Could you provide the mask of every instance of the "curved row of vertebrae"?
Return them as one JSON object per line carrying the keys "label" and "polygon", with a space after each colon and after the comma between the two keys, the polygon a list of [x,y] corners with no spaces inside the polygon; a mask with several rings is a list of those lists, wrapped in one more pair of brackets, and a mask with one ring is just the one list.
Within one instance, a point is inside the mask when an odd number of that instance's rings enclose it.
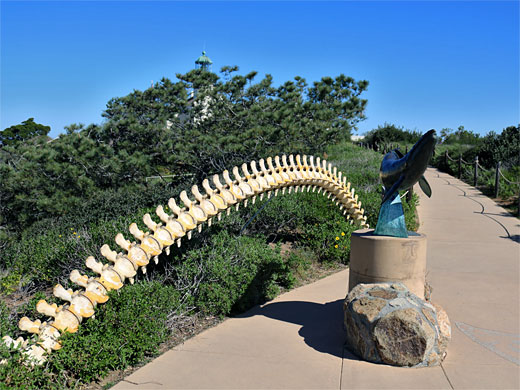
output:
{"label": "curved row of vertebrae", "polygon": [[180,246],[182,237],[191,238],[192,233],[196,228],[200,233],[203,223],[210,225],[214,217],[220,218],[225,209],[228,214],[234,205],[237,210],[241,201],[246,206],[249,199],[254,203],[257,197],[276,195],[281,191],[317,190],[336,198],[336,202],[350,221],[358,223],[362,227],[368,227],[361,204],[344,176],[327,162],[318,158],[296,155],[284,156],[259,160],[259,170],[255,161],[242,165],[242,174],[237,167],[233,168],[234,181],[227,170],[222,173],[223,185],[218,174],[212,177],[214,189],[207,178],[202,183],[204,195],[195,184],[191,190],[193,201],[184,190],[179,196],[184,205],[182,209],[172,197],[167,204],[174,214],[168,215],[162,206],[157,206],[156,213],[161,222],[155,222],[148,213],[144,215],[143,220],[150,232],[142,232],[134,222],[128,228],[137,241],[129,242],[120,232],[115,238],[115,242],[123,251],[118,253],[105,244],[100,249],[101,255],[108,260],[109,264],[98,262],[92,255],[86,259],[86,266],[99,276],[90,278],[76,270],[71,272],[70,280],[84,289],[75,291],[67,290],[59,284],[54,287],[54,295],[68,303],[64,305],[49,304],[44,299],[38,302],[36,311],[52,318],[51,322],[32,321],[25,316],[19,322],[19,329],[36,334],[36,342],[31,345],[21,337],[15,340],[8,336],[2,338],[9,347],[21,348],[34,364],[39,364],[45,361],[45,354],[60,348],[59,338],[62,332],[76,332],[83,319],[94,315],[97,304],[107,302],[109,291],[121,288],[127,279],[132,283],[139,267],[145,274],[147,265],[152,259],[157,263],[158,257],[163,251],[169,256],[169,247],[175,243]]}

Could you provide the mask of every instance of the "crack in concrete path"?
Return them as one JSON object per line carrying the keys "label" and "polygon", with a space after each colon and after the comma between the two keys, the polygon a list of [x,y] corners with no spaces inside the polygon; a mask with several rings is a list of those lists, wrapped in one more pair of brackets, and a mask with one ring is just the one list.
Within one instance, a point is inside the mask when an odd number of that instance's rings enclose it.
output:
{"label": "crack in concrete path", "polygon": [[138,382],[134,382],[127,379],[123,379],[122,382],[126,382],[131,384],[134,385],[139,386],[149,384],[153,384],[161,386],[163,386],[163,384],[159,382],[154,381]]}
{"label": "crack in concrete path", "polygon": [[452,390],[453,388],[454,390],[454,387],[447,374],[446,370],[445,370],[443,365],[441,362],[440,366],[443,372],[445,377],[449,384]]}

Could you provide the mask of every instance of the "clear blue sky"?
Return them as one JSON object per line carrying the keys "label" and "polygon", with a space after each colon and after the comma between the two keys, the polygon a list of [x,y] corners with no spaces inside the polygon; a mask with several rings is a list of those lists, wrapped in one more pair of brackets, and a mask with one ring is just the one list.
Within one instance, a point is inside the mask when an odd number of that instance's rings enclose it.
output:
{"label": "clear blue sky", "polygon": [[213,70],[218,71],[223,65],[238,65],[243,74],[256,69],[260,77],[269,72],[279,84],[299,74],[310,82],[342,73],[371,83],[364,97],[368,99],[367,120],[359,124],[359,134],[386,122],[418,130],[464,127],[482,134],[519,123],[519,1],[508,1],[302,2],[231,2],[123,1],[109,2],[79,1],[33,2],[1,0],[1,81],[0,130],[31,117],[51,127],[51,137],[61,133],[64,126],[73,123],[102,123],[101,114],[109,98],[127,95],[134,89],[144,89],[164,77],[175,79],[175,74],[189,71],[204,47],[214,63]]}

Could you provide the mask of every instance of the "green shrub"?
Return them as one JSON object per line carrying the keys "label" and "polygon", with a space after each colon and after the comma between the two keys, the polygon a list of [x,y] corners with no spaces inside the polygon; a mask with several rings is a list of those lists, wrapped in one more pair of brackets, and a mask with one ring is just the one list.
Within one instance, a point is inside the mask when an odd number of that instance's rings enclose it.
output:
{"label": "green shrub", "polygon": [[226,315],[232,312],[242,311],[254,305],[274,297],[279,291],[279,287],[290,288],[293,282],[290,269],[281,256],[279,248],[274,250],[267,246],[264,238],[241,236],[232,236],[224,230],[213,235],[208,243],[201,248],[188,251],[180,258],[173,271],[181,293],[187,293],[192,296],[191,301],[198,309],[206,313],[216,315]]}
{"label": "green shrub", "polygon": [[[100,306],[96,312],[96,318],[86,319],[76,334],[64,334],[61,338],[62,348],[49,355],[49,359],[43,366],[30,369],[18,363],[20,356],[16,353],[12,356],[7,365],[0,365],[0,382],[10,388],[69,388],[78,383],[84,383],[101,378],[110,370],[123,368],[139,362],[155,353],[159,344],[169,336],[170,332],[166,324],[169,316],[182,309],[179,292],[172,285],[164,285],[156,281],[127,286],[123,289],[111,293],[109,303]],[[7,353],[4,349],[1,355],[5,357]]]}
{"label": "green shrub", "polygon": [[486,168],[491,169],[495,167],[497,162],[501,162],[503,168],[508,169],[520,166],[520,125],[516,126],[510,126],[504,129],[500,135],[493,132],[489,133],[483,140],[478,152],[480,164]]}
{"label": "green shrub", "polygon": [[0,300],[0,337],[7,334],[12,335],[17,329],[14,321],[13,320],[11,311],[3,300]]}
{"label": "green shrub", "polygon": [[417,217],[416,210],[419,200],[417,193],[413,193],[410,201],[406,201],[403,197],[402,201],[404,213],[406,226],[409,231],[417,231],[419,227],[418,219]]}
{"label": "green shrub", "polygon": [[23,285],[22,279],[23,277],[22,273],[18,270],[12,270],[6,273],[2,276],[0,276],[0,291],[6,294],[10,294],[14,292],[18,289]]}
{"label": "green shrub", "polygon": [[133,222],[137,222],[141,229],[145,228],[141,217],[148,212],[153,212],[154,208],[134,210],[133,214],[118,217],[111,220],[102,220],[86,225],[65,223],[61,224],[59,220],[50,219],[44,222],[38,222],[22,232],[21,236],[10,240],[0,255],[0,267],[7,271],[0,278],[0,291],[7,294],[30,284],[40,289],[53,285],[58,279],[62,284],[67,285],[70,272],[74,269],[85,271],[85,259],[89,256],[100,258],[99,248],[107,242],[113,249],[117,248],[114,239],[117,233],[122,232],[128,237],[133,238],[127,233],[129,225]]}
{"label": "green shrub", "polygon": [[[266,236],[269,242],[290,242],[299,247],[305,247],[312,250],[317,261],[324,262],[338,262],[347,264],[349,256],[349,243],[336,247],[335,237],[343,233],[349,237],[351,232],[359,228],[356,224],[351,226],[337,206],[322,193],[304,192],[290,195],[281,195],[271,200],[247,227],[247,234],[257,236]],[[256,205],[249,210],[243,220],[248,220],[264,205]]]}
{"label": "green shrub", "polygon": [[364,143],[368,143],[372,148],[375,146],[383,147],[385,145],[391,143],[401,142],[406,143],[414,143],[418,141],[421,135],[419,132],[415,131],[407,130],[402,127],[398,127],[393,124],[385,123],[382,127],[380,124],[377,128],[372,130],[367,133],[363,141]]}

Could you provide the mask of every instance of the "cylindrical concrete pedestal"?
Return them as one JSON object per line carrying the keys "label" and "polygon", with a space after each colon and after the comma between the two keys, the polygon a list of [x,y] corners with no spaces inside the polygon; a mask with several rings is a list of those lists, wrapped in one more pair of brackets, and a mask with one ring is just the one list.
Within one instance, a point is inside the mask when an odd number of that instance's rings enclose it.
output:
{"label": "cylindrical concrete pedestal", "polygon": [[373,236],[373,229],[363,229],[352,232],[351,241],[351,249],[349,279],[349,293],[358,283],[401,282],[407,286],[409,290],[421,299],[425,298],[424,292],[425,284],[427,239],[424,234],[411,233],[408,238],[401,238],[385,236]]}

